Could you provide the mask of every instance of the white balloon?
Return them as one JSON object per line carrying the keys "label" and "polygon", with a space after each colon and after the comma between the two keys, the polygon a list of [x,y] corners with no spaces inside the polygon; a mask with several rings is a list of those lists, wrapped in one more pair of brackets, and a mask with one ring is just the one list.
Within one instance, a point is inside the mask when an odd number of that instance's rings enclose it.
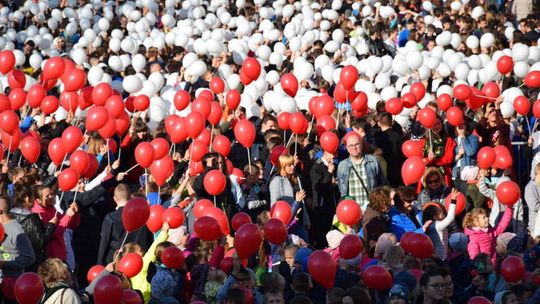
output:
{"label": "white balloon", "polygon": [[479,39],[475,36],[474,35],[470,35],[466,40],[466,46],[470,49],[474,49],[478,48],[478,47],[480,43]]}
{"label": "white balloon", "polygon": [[436,95],[438,97],[442,95],[443,94],[447,94],[453,97],[453,90],[451,86],[444,84],[446,85],[439,86],[437,90]]}
{"label": "white balloon", "polygon": [[155,86],[155,90],[157,91],[161,89],[163,86],[165,81],[162,73],[160,72],[154,72],[149,75],[148,80],[152,82]]}
{"label": "white balloon", "polygon": [[105,18],[101,18],[98,22],[99,29],[102,31],[106,31],[108,30],[110,26],[110,21]]}
{"label": "white balloon", "polygon": [[466,63],[462,62],[458,64],[457,65],[454,71],[454,73],[455,77],[459,80],[466,80],[470,71],[470,69],[468,65]]}
{"label": "white balloon", "polygon": [[123,70],[123,65],[121,60],[119,56],[111,56],[110,58],[109,56],[108,64],[111,69],[116,72],[119,72]]}
{"label": "white balloon", "polygon": [[[402,116],[401,114],[396,116],[395,115],[394,119],[402,128],[407,129],[409,126],[409,117],[407,116]],[[453,3],[455,3],[454,1]]]}
{"label": "white balloon", "polygon": [[94,86],[101,82],[102,79],[104,75],[104,73],[100,66],[95,66],[90,68],[87,75],[87,79],[89,83],[89,84]]}
{"label": "white balloon", "polygon": [[368,108],[374,110],[376,110],[376,106],[379,101],[381,101],[381,97],[379,94],[375,93],[367,93],[368,101]]}
{"label": "white balloon", "polygon": [[237,74],[232,74],[227,77],[227,83],[230,89],[238,89],[240,84],[240,76]]}
{"label": "white balloon", "polygon": [[273,102],[277,102],[276,101],[280,103],[279,107],[280,107],[281,112],[295,113],[297,108],[296,103],[296,101],[292,98],[288,96],[282,96],[281,100],[277,99]]}
{"label": "white balloon", "polygon": [[397,74],[400,76],[404,76],[410,73],[409,67],[406,61],[397,57],[393,59],[392,66],[392,70]]}
{"label": "white balloon", "polygon": [[198,77],[202,76],[207,70],[206,64],[202,61],[201,60],[197,60],[189,66],[186,70],[186,74]]}
{"label": "white balloon", "polygon": [[483,48],[488,48],[492,46],[495,40],[495,38],[493,34],[489,33],[485,33],[481,36],[480,41],[480,46]]}
{"label": "white balloon", "polygon": [[521,43],[517,43],[513,45],[512,50],[512,58],[515,62],[527,60],[529,56],[529,47],[526,45]]}
{"label": "white balloon", "polygon": [[149,97],[150,97],[154,96],[157,90],[153,82],[147,80],[143,82],[141,90],[135,93],[135,95],[145,95]]}
{"label": "white balloon", "polygon": [[514,113],[514,107],[512,102],[503,102],[500,104],[500,108],[501,114],[503,117],[504,118],[510,118]]}
{"label": "white balloon", "polygon": [[137,73],[141,72],[144,69],[146,65],[146,58],[141,54],[135,54],[137,55],[133,56],[131,64],[132,64],[132,66]]}
{"label": "white balloon", "polygon": [[40,68],[41,66],[42,61],[43,61],[42,57],[38,54],[32,54],[29,59],[29,63],[32,68],[36,70]]}
{"label": "white balloon", "polygon": [[517,76],[519,78],[525,78],[525,77],[528,73],[530,68],[528,64],[525,62],[521,61],[514,63],[514,67],[513,69],[515,76]]}
{"label": "white balloon", "polygon": [[398,96],[398,93],[395,87],[393,86],[387,86],[382,89],[380,93],[381,98],[385,101],[390,100],[388,99],[394,98]]}
{"label": "white balloon", "polygon": [[390,84],[390,78],[385,74],[380,74],[376,76],[375,81],[375,87],[378,89],[382,89],[389,86]]}
{"label": "white balloon", "polygon": [[330,65],[326,65],[321,68],[321,75],[326,82],[332,83],[333,81],[334,66]]}
{"label": "white balloon", "polygon": [[411,52],[407,54],[407,63],[409,67],[411,70],[415,70],[422,66],[423,62],[423,57],[421,53],[417,51],[413,52]]}
{"label": "white balloon", "polygon": [[142,88],[142,82],[137,76],[133,75],[130,75],[123,79],[122,84],[123,87],[126,92],[130,93],[134,93],[141,90]]}

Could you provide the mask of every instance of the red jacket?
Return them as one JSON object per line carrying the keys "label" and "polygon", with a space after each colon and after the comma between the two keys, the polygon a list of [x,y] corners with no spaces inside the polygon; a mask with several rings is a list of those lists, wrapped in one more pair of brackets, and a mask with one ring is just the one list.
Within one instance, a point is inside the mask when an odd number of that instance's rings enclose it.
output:
{"label": "red jacket", "polygon": [[40,217],[43,223],[46,224],[55,216],[58,218],[58,223],[56,227],[52,237],[49,241],[47,245],[46,252],[48,257],[53,257],[61,259],[62,261],[66,261],[67,257],[67,252],[64,237],[64,233],[67,228],[73,229],[78,227],[80,220],[80,216],[77,214],[71,217],[57,213],[55,207],[44,207],[36,203],[35,203],[32,209],[32,212],[37,213]]}

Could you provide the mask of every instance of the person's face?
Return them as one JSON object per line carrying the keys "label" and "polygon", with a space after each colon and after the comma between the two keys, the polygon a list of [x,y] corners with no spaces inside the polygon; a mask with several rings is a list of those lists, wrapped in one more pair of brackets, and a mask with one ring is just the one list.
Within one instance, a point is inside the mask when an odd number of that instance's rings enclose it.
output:
{"label": "person's face", "polygon": [[441,180],[440,176],[436,174],[431,174],[426,180],[427,185],[429,189],[434,190],[438,189],[440,186],[442,181]]}
{"label": "person's face", "polygon": [[433,300],[439,300],[437,301],[444,299],[444,296],[445,284],[442,276],[433,276],[435,277],[431,277],[427,283],[427,285],[422,287],[422,289],[425,298]]}
{"label": "person's face", "polygon": [[412,211],[413,207],[413,201],[415,200],[409,199],[402,199],[403,203],[403,209],[407,212],[408,212]]}
{"label": "person's face", "polygon": [[540,183],[540,170],[537,170],[535,173],[535,181],[536,183]]}
{"label": "person's face", "polygon": [[293,175],[295,170],[295,168],[294,163],[290,163],[290,164],[285,165],[284,170],[287,175]]}
{"label": "person's face", "polygon": [[476,275],[472,280],[472,285],[476,286],[478,288],[476,289],[482,290],[486,288],[487,282],[484,278],[484,277],[480,275]]}
{"label": "person's face", "polygon": [[487,214],[480,214],[475,218],[474,222],[477,227],[483,228],[487,228],[489,224],[489,221],[487,216],[485,215]]}
{"label": "person's face", "polygon": [[515,294],[511,294],[507,296],[505,302],[504,300],[504,304],[517,304],[519,303],[517,297],[516,298]]}
{"label": "person's face", "polygon": [[51,192],[50,188],[44,188],[41,193],[40,197],[38,199],[38,204],[44,207],[51,207],[54,205],[53,196]]}
{"label": "person's face", "polygon": [[147,131],[146,130],[142,130],[142,131],[137,132],[137,137],[140,139],[144,139],[146,137],[147,133]]}
{"label": "person's face", "polygon": [[448,275],[448,276],[443,277],[443,279],[446,285],[445,284],[445,289],[444,294],[445,292],[445,298],[450,298],[453,296],[454,288],[453,282],[451,276]]}
{"label": "person's face", "polygon": [[295,252],[292,250],[286,250],[284,254],[285,255],[285,259],[287,263],[291,268],[294,267],[294,258]]}
{"label": "person's face", "polygon": [[271,120],[268,120],[266,123],[261,125],[261,132],[263,133],[267,131],[268,130],[273,129],[273,130],[277,129],[277,126],[275,122]]}
{"label": "person's face", "polygon": [[464,136],[465,134],[466,129],[466,125],[463,123],[459,125],[456,129],[458,136]]}
{"label": "person's face", "polygon": [[432,48],[434,48],[436,44],[435,45],[435,41],[432,41],[430,40],[427,45],[427,49],[430,51],[434,49]]}
{"label": "person's face", "polygon": [[334,156],[333,154],[325,151],[323,155],[324,158],[326,162],[331,163],[333,162]]}
{"label": "person's face", "polygon": [[283,304],[285,303],[282,295],[280,294],[268,294],[266,304]]}
{"label": "person's face", "polygon": [[398,296],[392,296],[389,300],[389,304],[406,304],[406,301],[402,298]]}
{"label": "person's face", "polygon": [[352,157],[357,157],[361,154],[362,150],[362,144],[361,139],[355,136],[350,138],[349,139],[347,142],[347,150]]}
{"label": "person's face", "polygon": [[438,134],[442,129],[442,123],[440,119],[436,119],[432,129],[434,132]]}
{"label": "person's face", "polygon": [[495,122],[497,119],[496,113],[494,109],[493,108],[489,108],[488,110],[489,112],[488,116],[488,120],[491,122]]}

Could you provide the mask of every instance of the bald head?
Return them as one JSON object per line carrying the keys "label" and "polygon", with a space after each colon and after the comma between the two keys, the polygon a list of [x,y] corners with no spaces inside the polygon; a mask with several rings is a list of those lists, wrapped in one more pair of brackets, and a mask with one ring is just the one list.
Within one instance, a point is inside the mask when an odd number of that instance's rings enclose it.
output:
{"label": "bald head", "polygon": [[360,157],[362,153],[362,138],[356,133],[352,133],[348,134],[345,140],[346,147],[349,154],[353,159]]}

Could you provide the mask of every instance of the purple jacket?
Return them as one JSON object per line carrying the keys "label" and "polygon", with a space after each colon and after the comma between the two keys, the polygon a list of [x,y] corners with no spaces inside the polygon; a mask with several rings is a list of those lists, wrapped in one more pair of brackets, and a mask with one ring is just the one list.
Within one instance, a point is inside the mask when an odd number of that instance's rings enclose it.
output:
{"label": "purple jacket", "polygon": [[496,263],[496,240],[497,236],[504,232],[507,227],[510,223],[512,219],[513,209],[506,207],[504,214],[496,228],[490,227],[485,229],[475,230],[468,228],[464,229],[465,234],[469,237],[468,250],[470,258],[473,259],[480,253],[485,253],[490,255],[493,265],[497,264]]}

